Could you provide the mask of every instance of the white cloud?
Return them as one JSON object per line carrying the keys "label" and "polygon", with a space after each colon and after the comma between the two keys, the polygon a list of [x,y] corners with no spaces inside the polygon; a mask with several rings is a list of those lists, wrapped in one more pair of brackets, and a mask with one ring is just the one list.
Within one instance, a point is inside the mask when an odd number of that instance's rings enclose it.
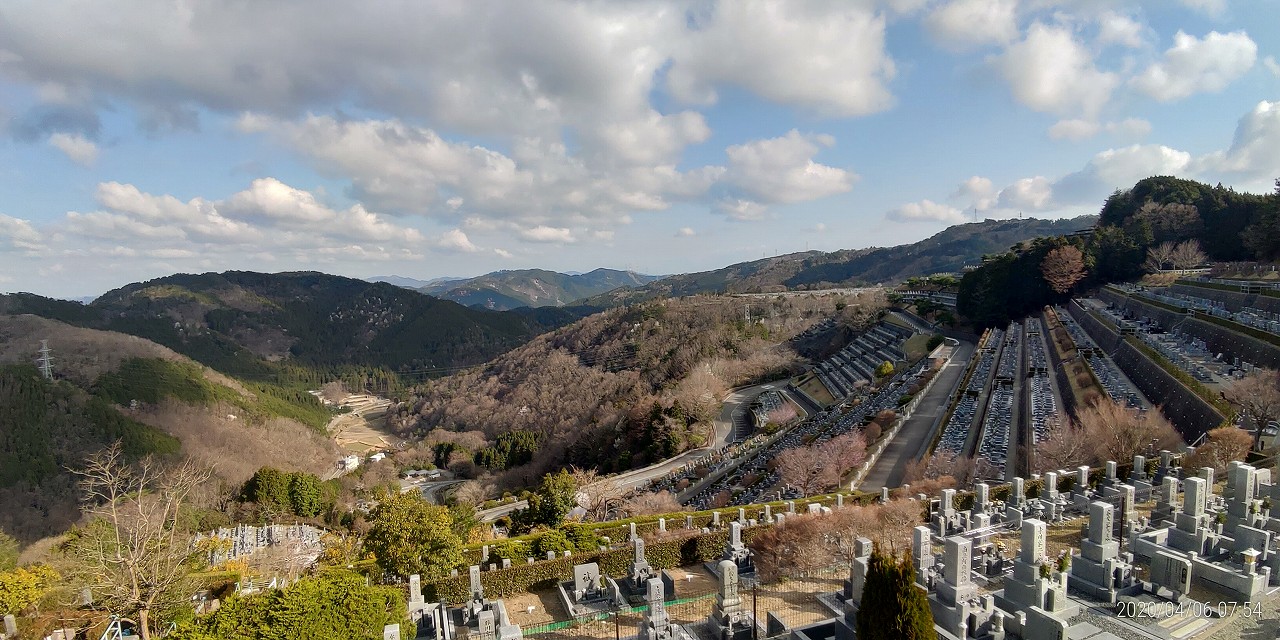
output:
{"label": "white cloud", "polygon": [[523,229],[518,232],[520,237],[525,240],[532,242],[547,243],[574,243],[576,239],[571,230],[567,228],[557,228],[546,226],[538,226],[527,229]]}
{"label": "white cloud", "polygon": [[1092,137],[1098,133],[1100,126],[1096,121],[1078,119],[1060,120],[1048,129],[1049,138],[1054,139],[1082,140]]}
{"label": "white cloud", "polygon": [[1068,115],[1094,116],[1109,100],[1112,92],[1119,82],[1117,74],[1099,70],[1094,63],[1093,54],[1077,40],[1067,27],[1051,26],[1037,22],[1029,28],[1024,39],[1012,45],[1002,54],[991,60],[1009,84],[1014,97],[1023,104],[1037,111]]}
{"label": "white cloud", "polygon": [[1024,178],[1019,180],[1002,190],[999,194],[997,203],[1000,208],[1037,211],[1048,208],[1053,203],[1053,186],[1048,179],[1042,176],[1037,176],[1032,178]]}
{"label": "white cloud", "polygon": [[112,182],[99,184],[95,198],[103,210],[84,212],[68,212],[57,227],[87,243],[86,251],[100,250],[104,241],[114,248],[137,250],[138,257],[182,258],[186,257],[241,256],[261,252],[276,252],[307,260],[314,256],[367,260],[414,256],[425,240],[416,228],[399,226],[357,204],[346,209],[334,209],[320,202],[313,193],[291,187],[271,177],[254,180],[249,188],[218,201],[195,198],[185,202],[172,196],[147,194],[133,185]]}
{"label": "white cloud", "polygon": [[70,134],[63,132],[53,133],[49,138],[49,144],[63,153],[72,161],[83,166],[90,166],[97,160],[98,148],[95,143],[78,134]]}
{"label": "white cloud", "polygon": [[1130,81],[1136,88],[1159,101],[1166,102],[1182,99],[1197,93],[1212,93],[1221,91],[1251,68],[1257,58],[1257,44],[1243,31],[1224,34],[1214,31],[1200,39],[1179,30],[1174,38],[1174,46],[1166,51],[1162,61],[1153,64]]}
{"label": "white cloud", "polygon": [[690,227],[682,227],[676,232],[675,237],[692,237],[696,235],[695,230]]}
{"label": "white cloud", "polygon": [[934,39],[944,47],[954,50],[963,51],[980,45],[1009,43],[1018,36],[1017,19],[1017,0],[953,0],[936,8],[924,19],[924,24]]}
{"label": "white cloud", "polygon": [[1091,120],[1077,119],[1062,120],[1054,124],[1048,131],[1050,138],[1078,141],[1090,138],[1103,131],[1125,138],[1142,138],[1151,132],[1151,126],[1148,120],[1138,118],[1129,118],[1119,121],[1110,121],[1103,124]]}
{"label": "white cloud", "polygon": [[1280,176],[1280,102],[1261,101],[1239,120],[1231,146],[1227,150],[1210,154],[1200,161],[1203,170],[1223,172],[1262,182]]}
{"label": "white cloud", "polygon": [[958,186],[957,190],[952,194],[951,198],[963,200],[969,204],[966,208],[975,208],[979,210],[986,210],[990,208],[996,203],[998,195],[993,183],[989,178],[978,176],[972,176]]}
{"label": "white cloud", "polygon": [[1098,33],[1095,43],[1100,46],[1117,45],[1129,48],[1142,48],[1145,43],[1146,26],[1128,16],[1109,11],[1107,11],[1098,16]]}
{"label": "white cloud", "polygon": [[935,222],[944,222],[950,224],[960,223],[964,221],[964,214],[958,209],[926,199],[919,202],[909,203],[891,211],[886,215],[887,219],[903,222],[930,221]]}
{"label": "white cloud", "polygon": [[509,259],[513,257],[513,254],[509,251],[499,248],[493,249],[494,253],[500,257],[505,259]]}
{"label": "white cloud", "polygon": [[1276,77],[1280,78],[1280,62],[1277,62],[1276,58],[1272,56],[1267,56],[1263,59],[1263,63],[1266,69],[1272,73]]}
{"label": "white cloud", "polygon": [[444,232],[436,242],[436,246],[442,249],[453,251],[468,253],[474,253],[480,251],[480,248],[475,245],[462,230],[456,228]]}
{"label": "white cloud", "polygon": [[1104,126],[1107,132],[1124,137],[1133,138],[1140,138],[1144,137],[1150,133],[1152,129],[1151,123],[1145,119],[1139,118],[1126,118],[1125,120],[1109,122]]}
{"label": "white cloud", "polygon": [[857,179],[856,174],[846,170],[817,163],[812,159],[821,149],[834,145],[834,139],[825,135],[806,135],[793,130],[781,137],[754,141],[728,147],[726,151],[729,166],[724,180],[750,199],[762,203],[792,203],[813,200],[849,191]]}
{"label": "white cloud", "polygon": [[802,3],[773,0],[734,0],[718,3],[703,13],[695,13],[694,27],[682,42],[677,43],[667,77],[669,90],[684,103],[709,104],[716,102],[718,85],[736,85],[776,103],[796,105],[834,116],[858,116],[881,111],[892,105],[892,97],[886,85],[896,74],[894,63],[885,50],[885,18],[867,3],[845,2]]}
{"label": "white cloud", "polygon": [[1156,175],[1178,175],[1184,173],[1191,163],[1191,154],[1162,145],[1134,145],[1118,149],[1111,149],[1098,153],[1090,162],[1087,168],[1096,178],[1106,184],[1121,185],[1130,185],[1142,179]]}
{"label": "white cloud", "polygon": [[1178,0],[1183,6],[1214,16],[1221,14],[1226,8],[1227,4],[1227,0]]}
{"label": "white cloud", "polygon": [[37,251],[43,248],[43,237],[28,221],[0,214],[0,249],[3,249],[6,244],[15,249],[27,251]]}
{"label": "white cloud", "polygon": [[750,200],[729,198],[719,201],[716,205],[716,209],[730,218],[739,221],[756,221],[763,220],[768,208],[764,205]]}

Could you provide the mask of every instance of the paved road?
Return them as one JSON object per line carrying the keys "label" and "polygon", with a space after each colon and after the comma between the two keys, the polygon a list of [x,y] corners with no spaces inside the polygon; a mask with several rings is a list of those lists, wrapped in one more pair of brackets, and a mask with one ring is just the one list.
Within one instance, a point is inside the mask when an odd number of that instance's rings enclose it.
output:
{"label": "paved road", "polygon": [[968,342],[960,342],[951,361],[945,366],[910,418],[905,423],[868,473],[859,489],[864,491],[877,492],[883,487],[896,488],[902,484],[908,462],[915,460],[926,446],[933,432],[934,425],[946,411],[951,391],[963,374],[970,359],[974,355],[975,346]]}

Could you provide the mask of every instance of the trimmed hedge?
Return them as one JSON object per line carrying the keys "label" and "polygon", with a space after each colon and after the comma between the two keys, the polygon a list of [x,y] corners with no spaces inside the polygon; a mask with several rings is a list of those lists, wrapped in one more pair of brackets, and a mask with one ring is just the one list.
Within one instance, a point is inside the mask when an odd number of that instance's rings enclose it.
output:
{"label": "trimmed hedge", "polygon": [[[628,574],[634,553],[629,546],[605,551],[598,551],[536,562],[532,564],[514,564],[510,567],[481,572],[481,581],[486,597],[501,598],[524,592],[553,588],[558,582],[572,579],[574,565],[597,562],[603,575],[615,576]],[[645,558],[655,569],[670,569],[714,560],[720,557],[729,539],[729,530],[719,530],[704,534],[697,533],[681,538],[650,543],[645,546]],[[424,583],[424,593],[429,601],[446,601],[452,604],[464,602],[470,597],[469,576],[463,574]],[[765,527],[743,529],[742,536],[744,542],[751,542]]]}
{"label": "trimmed hedge", "polygon": [[[608,536],[612,542],[626,540],[630,534],[630,523],[636,523],[637,533],[643,536],[658,532],[658,519],[665,517],[669,533],[683,530],[686,516],[693,516],[693,532],[711,525],[713,513],[719,512],[722,524],[736,519],[740,508],[745,509],[749,519],[761,514],[765,505],[770,506],[774,513],[784,513],[786,501],[774,501],[739,507],[735,506],[695,512],[683,512],[643,516],[604,523],[573,523],[565,526],[591,531],[596,539]],[[468,565],[481,563],[485,544],[490,547],[490,558],[506,557],[495,552],[495,548],[515,542],[523,542],[529,550],[538,548],[540,539],[546,532],[542,531],[501,540],[467,544],[463,548],[463,555]],[[817,503],[824,506],[835,507],[836,493],[794,500],[798,514],[806,511],[808,503]],[[879,498],[879,494],[860,492],[842,493],[846,505],[860,504],[864,506]],[[512,563],[523,562],[523,557],[512,557]],[[580,552],[593,550],[578,548],[575,544],[575,550]],[[571,541],[576,537],[569,535]]]}

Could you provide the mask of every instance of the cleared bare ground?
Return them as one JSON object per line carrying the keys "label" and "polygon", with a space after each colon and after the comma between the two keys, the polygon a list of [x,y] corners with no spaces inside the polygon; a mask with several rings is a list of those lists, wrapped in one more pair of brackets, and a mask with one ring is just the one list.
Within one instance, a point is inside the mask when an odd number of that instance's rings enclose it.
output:
{"label": "cleared bare ground", "polygon": [[386,427],[385,415],[390,405],[390,400],[368,395],[357,394],[349,396],[340,405],[351,407],[352,411],[334,417],[327,426],[327,431],[340,450],[347,454],[363,454],[371,451],[396,449],[403,444],[402,440],[390,434]]}

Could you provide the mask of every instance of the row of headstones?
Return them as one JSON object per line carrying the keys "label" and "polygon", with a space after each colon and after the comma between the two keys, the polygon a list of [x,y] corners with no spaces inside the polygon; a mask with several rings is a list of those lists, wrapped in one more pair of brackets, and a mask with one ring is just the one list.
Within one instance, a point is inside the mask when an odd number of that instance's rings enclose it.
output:
{"label": "row of headstones", "polygon": [[[1227,468],[1227,481],[1222,496],[1213,495],[1214,471],[1210,468],[1202,468],[1197,476],[1182,478],[1166,477],[1162,483],[1152,517],[1152,528],[1131,540],[1136,551],[1145,556],[1158,557],[1163,549],[1189,559],[1196,572],[1217,585],[1250,599],[1269,584],[1273,577],[1280,578],[1280,556],[1272,546],[1272,535],[1280,531],[1280,520],[1271,516],[1270,509],[1263,506],[1263,499],[1280,499],[1280,487],[1271,483],[1270,469],[1259,469],[1234,460]],[[1180,506],[1177,497],[1180,486],[1184,494]]]}

